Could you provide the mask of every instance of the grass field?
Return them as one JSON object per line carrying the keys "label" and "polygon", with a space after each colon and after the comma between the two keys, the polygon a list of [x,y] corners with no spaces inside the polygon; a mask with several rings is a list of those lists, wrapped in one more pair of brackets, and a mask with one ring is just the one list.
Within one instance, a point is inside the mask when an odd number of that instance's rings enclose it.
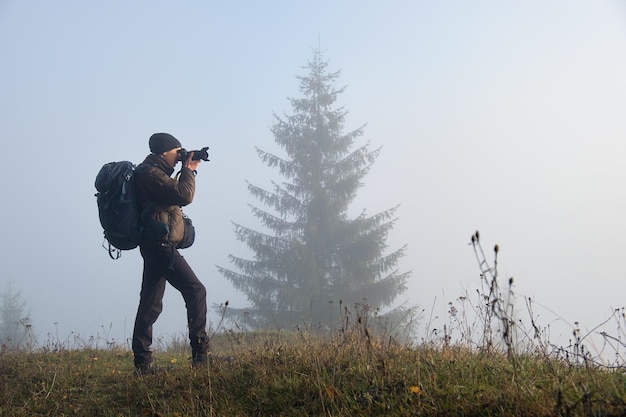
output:
{"label": "grass field", "polygon": [[564,360],[537,355],[509,355],[499,352],[474,351],[460,347],[408,346],[388,340],[375,342],[355,330],[328,338],[301,333],[234,334],[229,332],[218,335],[210,362],[205,368],[192,369],[184,346],[173,346],[170,350],[155,353],[161,372],[140,377],[133,374],[132,352],[118,347],[103,350],[77,349],[32,352],[6,351],[0,354],[0,416],[352,416],[356,415],[387,416],[425,415],[430,416],[607,416],[626,415],[626,378],[622,370],[571,364]]}
{"label": "grass field", "polygon": [[430,318],[423,322],[427,337],[417,341],[413,335],[397,333],[398,327],[373,314],[367,308],[339,307],[338,325],[255,332],[220,328],[220,332],[212,332],[210,360],[205,367],[190,367],[189,349],[183,337],[173,339],[154,353],[161,371],[153,375],[136,376],[128,343],[120,345],[107,340],[101,349],[101,341],[79,341],[75,347],[56,342],[15,347],[2,345],[0,352],[0,416],[290,416],[622,416],[626,416],[626,363],[623,358],[626,347],[626,310],[618,309],[610,319],[615,321],[615,335],[602,333],[604,358],[594,357],[586,346],[586,337],[575,328],[569,345],[561,347],[550,342],[548,334],[535,320],[531,300],[526,300],[529,317],[523,321],[512,307],[512,279],[502,280],[509,285],[502,286],[495,267],[488,267],[476,233],[472,238],[481,268],[482,291],[477,291],[476,298],[461,297],[456,304],[450,303],[448,315],[441,329],[430,329]]}

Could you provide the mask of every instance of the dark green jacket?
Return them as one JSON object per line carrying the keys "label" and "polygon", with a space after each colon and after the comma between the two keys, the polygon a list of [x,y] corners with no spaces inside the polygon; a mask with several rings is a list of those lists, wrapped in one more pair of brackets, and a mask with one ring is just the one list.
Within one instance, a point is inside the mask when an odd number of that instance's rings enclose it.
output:
{"label": "dark green jacket", "polygon": [[178,179],[170,177],[175,169],[170,167],[160,155],[150,154],[145,159],[137,168],[134,175],[138,203],[143,216],[144,233],[142,237],[142,241],[156,241],[169,242],[175,245],[182,240],[184,232],[184,226],[181,207],[192,203],[195,191],[195,175],[193,171],[187,168],[182,168]]}

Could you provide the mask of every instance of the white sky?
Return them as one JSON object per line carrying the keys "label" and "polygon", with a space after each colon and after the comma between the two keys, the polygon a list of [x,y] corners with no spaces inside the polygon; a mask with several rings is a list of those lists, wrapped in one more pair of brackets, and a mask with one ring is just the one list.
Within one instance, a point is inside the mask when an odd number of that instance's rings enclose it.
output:
{"label": "white sky", "polygon": [[[138,251],[125,253],[120,261],[111,261],[103,248],[92,181],[103,163],[124,159],[140,162],[148,152],[147,141],[152,132],[167,131],[180,138],[187,150],[210,145],[211,162],[201,165],[195,202],[185,210],[197,225],[198,239],[185,255],[209,290],[208,302],[243,306],[246,299],[216,272],[215,264],[228,266],[227,255],[248,253],[235,238],[231,221],[255,226],[247,204],[258,204],[247,192],[245,180],[261,185],[280,178],[257,158],[253,147],[280,153],[270,132],[274,114],[292,113],[287,97],[299,97],[297,77],[320,44],[331,71],[342,70],[337,87],[349,86],[338,102],[349,110],[346,131],[367,123],[363,139],[384,148],[353,207],[371,214],[401,204],[398,223],[389,236],[390,251],[408,243],[408,253],[399,267],[413,272],[408,291],[397,299],[426,308],[426,315],[446,316],[447,304],[478,284],[478,270],[468,238],[478,228],[487,249],[500,244],[500,274],[515,277],[515,291],[546,307],[538,312],[543,325],[556,321],[593,327],[626,302],[626,221],[625,159],[626,155],[626,4],[622,1],[535,0],[531,1],[341,1],[139,2],[23,1],[0,0],[0,123],[5,171],[0,212],[4,227],[0,244],[1,282],[12,280],[28,305],[39,338],[130,337],[140,289],[141,261]],[[168,286],[164,311],[154,330],[163,338],[185,332],[185,309],[179,293]]]}

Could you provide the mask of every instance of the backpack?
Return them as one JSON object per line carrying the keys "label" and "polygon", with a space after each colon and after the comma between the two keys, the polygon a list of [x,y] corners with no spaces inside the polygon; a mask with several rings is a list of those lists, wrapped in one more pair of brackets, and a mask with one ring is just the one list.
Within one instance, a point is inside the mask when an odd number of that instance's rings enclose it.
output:
{"label": "backpack", "polygon": [[[104,165],[97,174],[95,182],[96,194],[100,222],[104,231],[104,237],[107,242],[109,255],[113,260],[121,257],[121,251],[137,248],[140,239],[141,221],[135,193],[134,180],[135,165],[127,161],[120,162],[111,162]],[[103,247],[107,248],[106,243],[103,243]]]}

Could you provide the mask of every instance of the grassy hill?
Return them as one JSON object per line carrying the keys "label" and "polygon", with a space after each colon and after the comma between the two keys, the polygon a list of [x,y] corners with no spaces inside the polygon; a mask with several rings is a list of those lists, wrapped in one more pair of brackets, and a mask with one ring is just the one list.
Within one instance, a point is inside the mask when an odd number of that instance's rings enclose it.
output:
{"label": "grassy hill", "polygon": [[609,416],[626,415],[626,377],[621,369],[611,370],[590,365],[574,365],[565,360],[540,354],[510,355],[500,352],[430,344],[415,346],[399,344],[391,339],[374,341],[358,329],[331,337],[313,336],[304,332],[289,333],[245,334],[223,333],[216,337],[210,363],[205,368],[191,369],[186,347],[181,344],[155,355],[162,372],[137,378],[133,372],[132,352],[118,347],[103,350],[87,349],[45,349],[35,352],[5,351],[0,354],[0,416],[341,416],[451,416]]}
{"label": "grassy hill", "polygon": [[623,352],[626,347],[626,312],[618,308],[609,319],[617,325],[616,336],[593,329],[602,339],[603,358],[594,358],[586,345],[586,337],[576,326],[568,347],[551,344],[548,330],[539,328],[531,299],[525,300],[529,315],[529,322],[514,316],[512,278],[507,279],[508,287],[501,288],[496,268],[488,267],[477,233],[471,238],[481,269],[481,285],[472,301],[469,295],[450,304],[443,329],[433,329],[425,322],[426,338],[418,342],[409,334],[399,338],[398,327],[411,330],[412,326],[389,326],[389,320],[372,313],[365,305],[353,307],[339,306],[339,323],[336,329],[325,328],[288,331],[251,332],[226,330],[213,335],[210,361],[205,367],[194,369],[190,366],[189,349],[184,340],[176,339],[154,354],[162,372],[139,377],[134,375],[133,358],[129,348],[106,341],[106,348],[96,349],[88,341],[73,349],[55,342],[43,347],[11,349],[3,345],[0,351],[0,416],[158,416],[162,417],[201,416],[562,416],[626,416],[626,363]]}

